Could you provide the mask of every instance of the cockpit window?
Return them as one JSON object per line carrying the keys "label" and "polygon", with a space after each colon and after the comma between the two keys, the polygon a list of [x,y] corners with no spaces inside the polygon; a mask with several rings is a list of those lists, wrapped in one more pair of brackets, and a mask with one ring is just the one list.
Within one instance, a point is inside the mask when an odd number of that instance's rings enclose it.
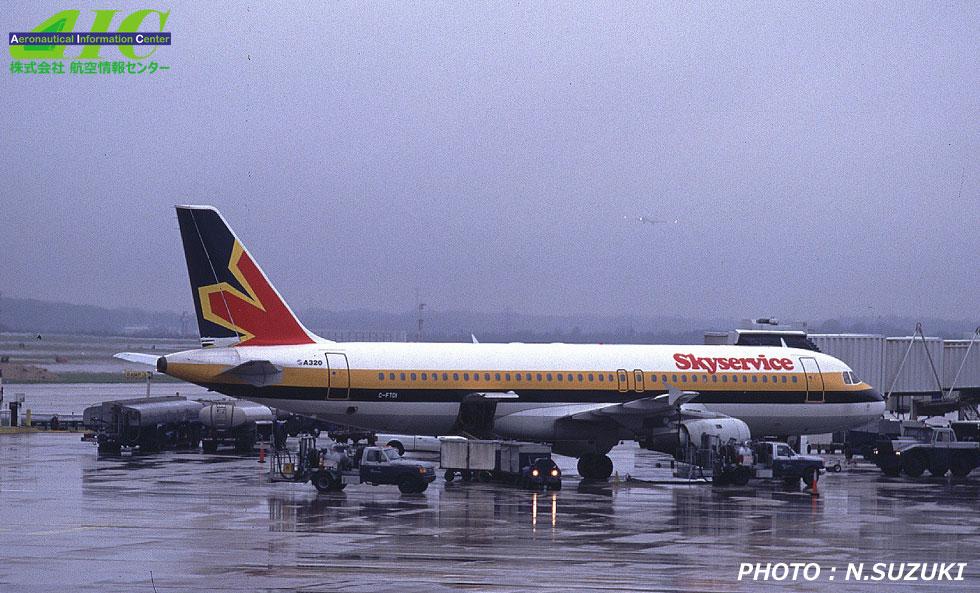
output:
{"label": "cockpit window", "polygon": [[852,384],[857,384],[861,383],[861,381],[853,371],[850,372],[850,373]]}
{"label": "cockpit window", "polygon": [[852,384],[851,378],[850,376],[850,372],[844,371],[846,372],[842,372],[843,380],[844,384]]}

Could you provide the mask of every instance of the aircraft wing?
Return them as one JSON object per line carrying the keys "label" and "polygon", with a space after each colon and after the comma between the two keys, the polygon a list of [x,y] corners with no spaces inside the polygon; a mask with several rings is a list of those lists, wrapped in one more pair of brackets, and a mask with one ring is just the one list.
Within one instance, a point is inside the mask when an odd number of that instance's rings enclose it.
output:
{"label": "aircraft wing", "polygon": [[681,391],[672,387],[668,393],[634,400],[627,402],[615,404],[605,404],[595,408],[568,415],[567,418],[571,420],[588,421],[603,421],[608,419],[627,418],[634,420],[668,415],[678,411],[681,406],[697,396],[699,392],[689,391]]}
{"label": "aircraft wing", "polygon": [[282,379],[283,369],[267,360],[251,360],[230,368],[222,372],[219,376],[227,376],[234,377],[254,386],[259,387],[277,383]]}

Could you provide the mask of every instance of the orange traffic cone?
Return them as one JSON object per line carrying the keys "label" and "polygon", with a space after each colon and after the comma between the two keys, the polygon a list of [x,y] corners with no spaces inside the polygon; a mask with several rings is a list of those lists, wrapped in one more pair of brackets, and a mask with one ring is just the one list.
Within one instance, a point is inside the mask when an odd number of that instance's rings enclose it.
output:
{"label": "orange traffic cone", "polygon": [[260,447],[259,452],[259,456],[258,463],[265,463],[265,449],[264,447]]}
{"label": "orange traffic cone", "polygon": [[816,475],[814,475],[811,482],[810,486],[811,490],[811,495],[815,496],[819,496],[819,492],[817,486],[818,480]]}

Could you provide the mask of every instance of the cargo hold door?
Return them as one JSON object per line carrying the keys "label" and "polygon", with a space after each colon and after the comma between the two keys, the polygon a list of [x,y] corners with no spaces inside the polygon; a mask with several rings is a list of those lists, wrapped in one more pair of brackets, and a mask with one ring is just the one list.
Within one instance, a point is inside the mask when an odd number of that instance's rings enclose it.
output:
{"label": "cargo hold door", "polygon": [[824,381],[817,362],[815,358],[811,357],[801,357],[800,360],[805,376],[806,388],[807,389],[806,402],[824,402]]}
{"label": "cargo hold door", "polygon": [[350,374],[348,361],[345,353],[337,353],[327,352],[325,355],[327,361],[328,371],[328,390],[327,399],[336,400],[344,400],[349,399],[350,389]]}

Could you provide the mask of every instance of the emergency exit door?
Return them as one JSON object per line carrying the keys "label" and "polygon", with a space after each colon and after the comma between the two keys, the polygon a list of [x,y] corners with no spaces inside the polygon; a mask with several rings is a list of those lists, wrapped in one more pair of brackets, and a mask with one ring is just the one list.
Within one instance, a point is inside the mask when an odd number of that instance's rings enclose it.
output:
{"label": "emergency exit door", "polygon": [[350,389],[350,374],[348,361],[345,353],[331,353],[325,353],[328,370],[328,389],[327,398],[333,400],[344,400],[349,399]]}
{"label": "emergency exit door", "polygon": [[824,402],[824,381],[818,364],[815,358],[811,357],[801,357],[800,361],[804,372],[807,392],[806,399],[807,402]]}

